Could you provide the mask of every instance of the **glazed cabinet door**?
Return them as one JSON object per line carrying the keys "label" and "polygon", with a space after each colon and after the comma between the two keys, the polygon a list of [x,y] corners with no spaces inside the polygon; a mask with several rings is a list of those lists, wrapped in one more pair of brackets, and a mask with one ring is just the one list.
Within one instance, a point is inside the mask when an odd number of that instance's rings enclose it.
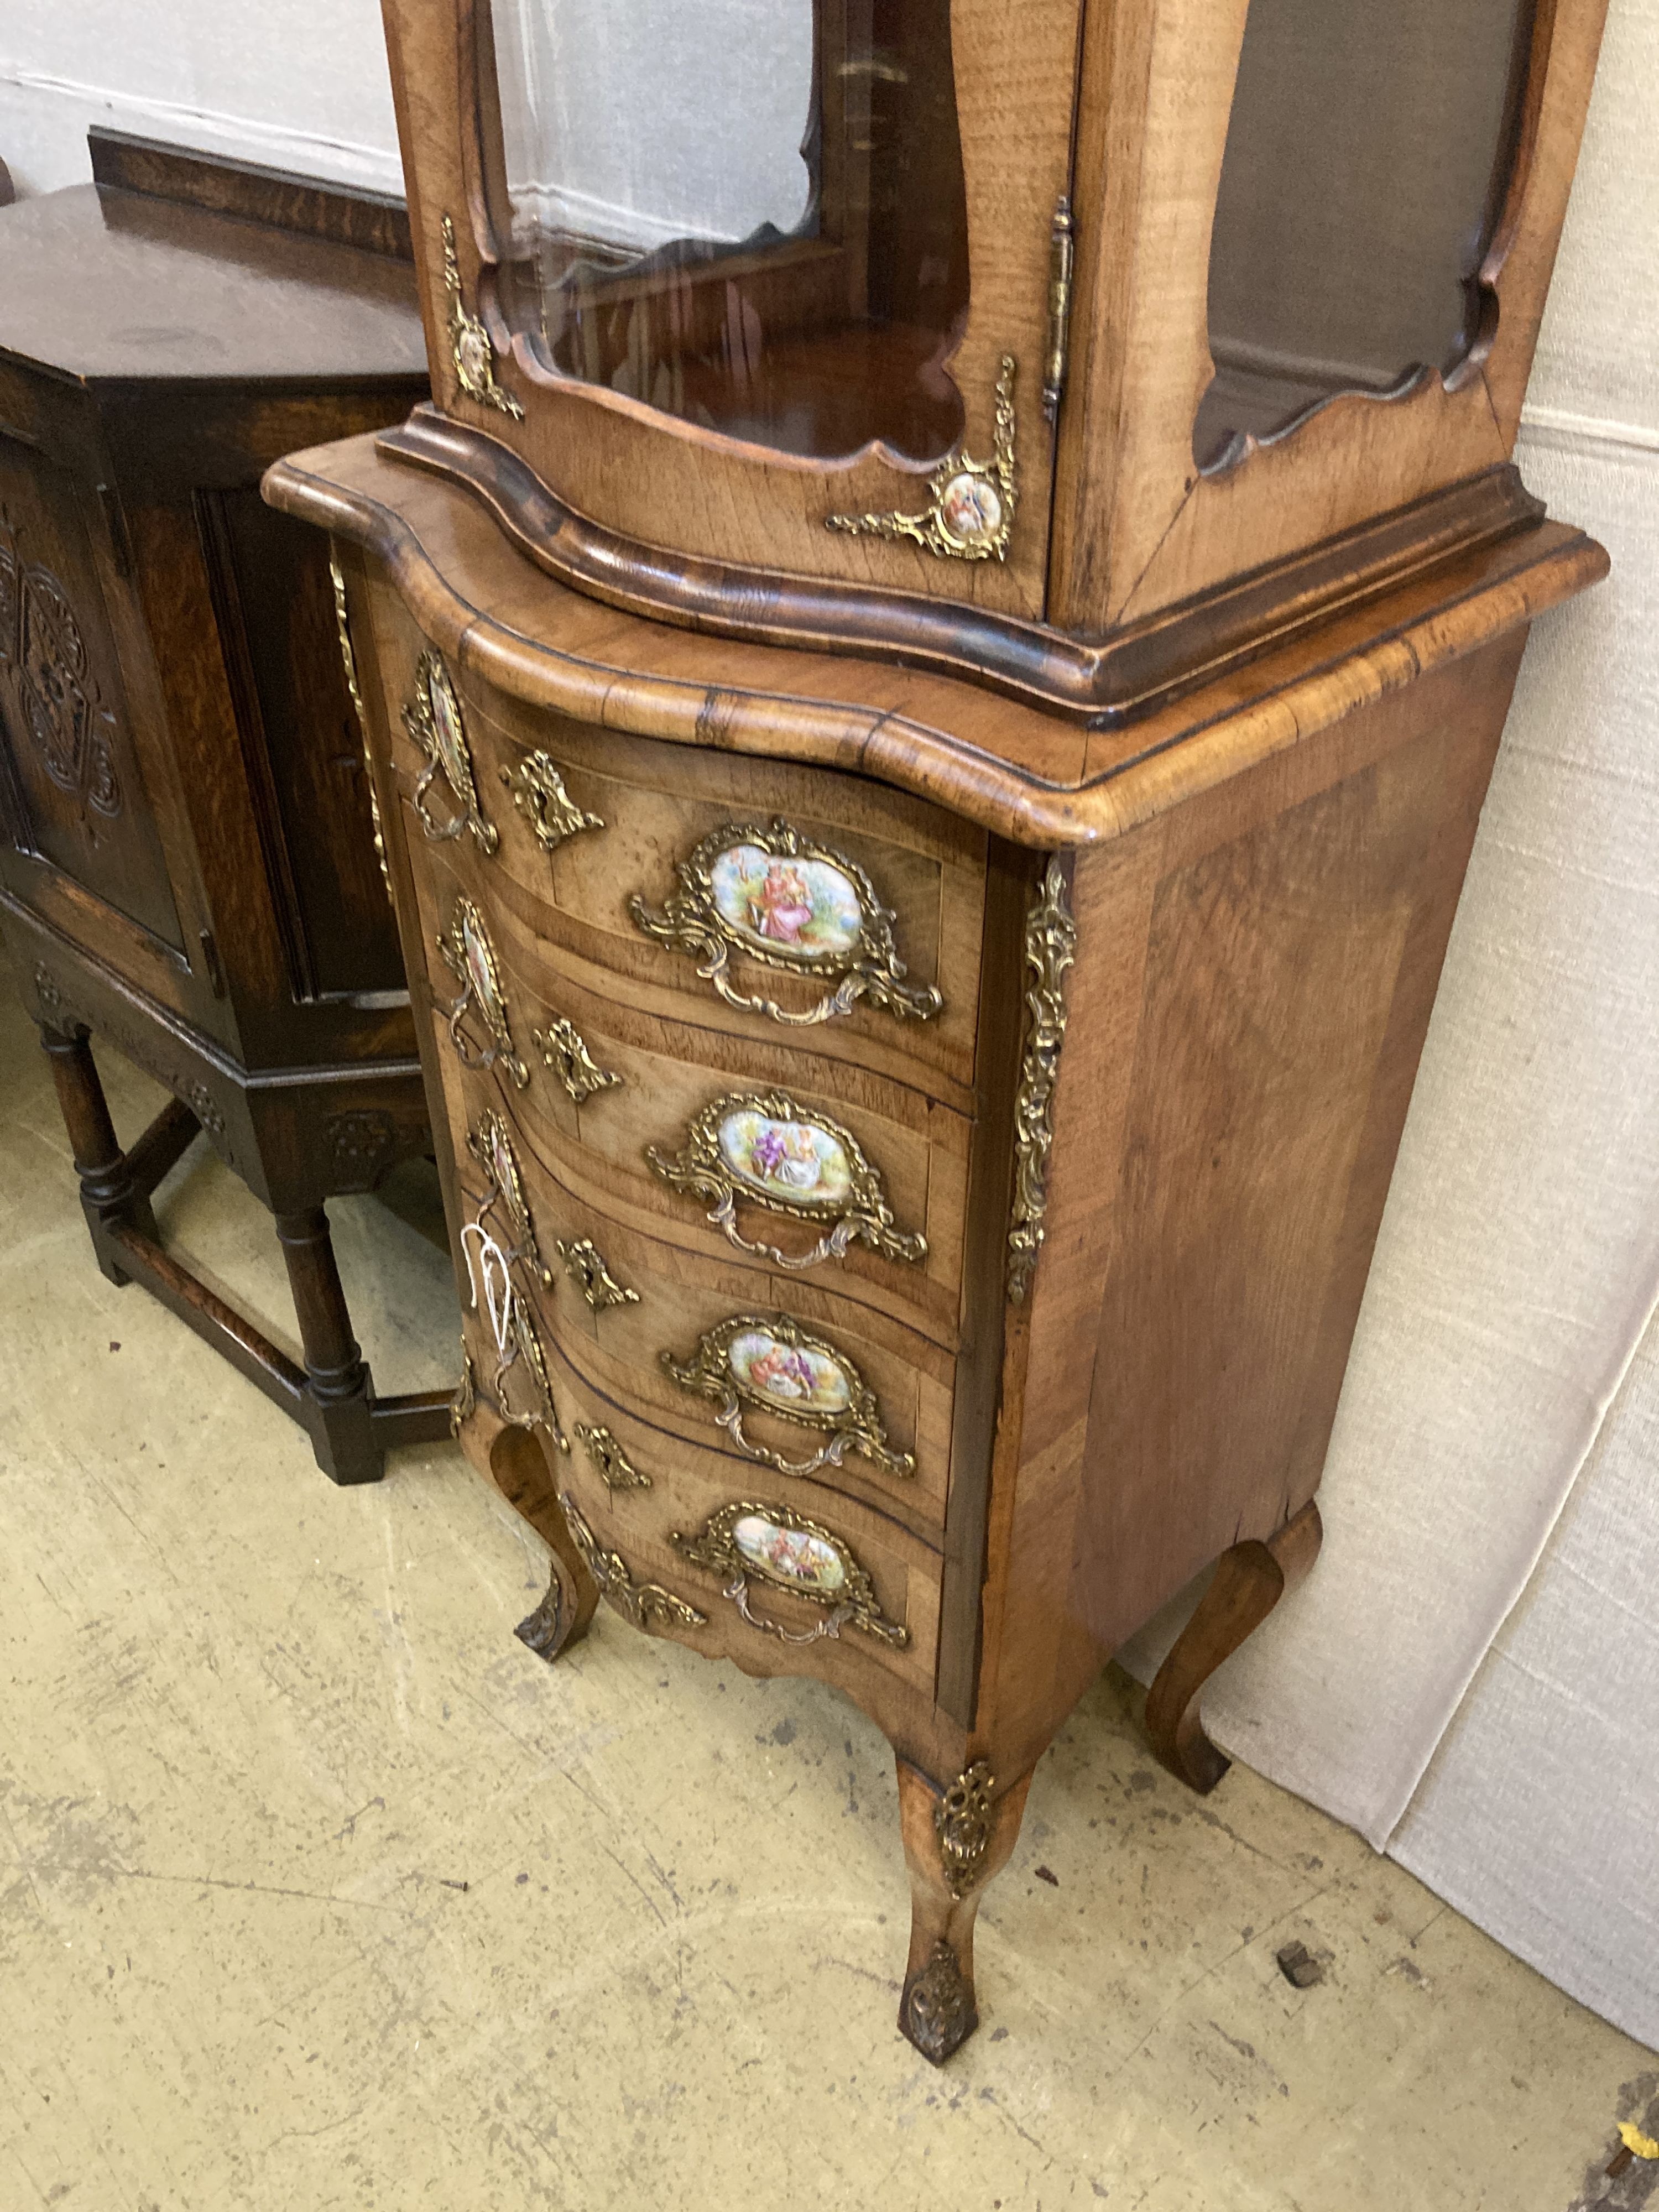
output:
{"label": "glazed cabinet door", "polygon": [[1068,182],[1080,0],[714,0],[694,9],[665,0],[390,0],[387,14],[437,400],[446,415],[504,447],[575,514],[609,534],[618,590],[646,549],[1040,617],[1043,608],[1053,435],[1043,409],[1051,228]]}

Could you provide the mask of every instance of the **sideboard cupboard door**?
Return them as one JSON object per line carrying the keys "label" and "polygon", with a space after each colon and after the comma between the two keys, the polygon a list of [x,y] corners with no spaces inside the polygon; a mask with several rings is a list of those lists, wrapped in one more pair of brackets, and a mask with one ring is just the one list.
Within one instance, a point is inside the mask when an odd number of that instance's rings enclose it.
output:
{"label": "sideboard cupboard door", "polygon": [[68,471],[13,438],[0,435],[0,809],[14,859],[11,878],[45,919],[93,934],[114,965],[161,992],[179,1011],[196,1010],[185,927],[158,823],[158,802],[173,796],[165,763],[145,758],[144,725],[134,715],[112,629],[94,544],[102,517],[89,524],[82,509],[82,488]]}

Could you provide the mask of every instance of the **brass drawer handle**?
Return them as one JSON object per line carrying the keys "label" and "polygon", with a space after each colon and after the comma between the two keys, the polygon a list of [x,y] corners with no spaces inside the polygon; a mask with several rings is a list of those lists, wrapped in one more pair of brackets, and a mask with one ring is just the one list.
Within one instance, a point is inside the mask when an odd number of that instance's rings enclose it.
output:
{"label": "brass drawer handle", "polygon": [[[783,1093],[730,1094],[706,1106],[692,1121],[678,1158],[670,1158],[647,1146],[645,1156],[651,1167],[674,1188],[714,1202],[707,1218],[738,1249],[787,1270],[804,1271],[828,1261],[841,1261],[854,1239],[889,1258],[919,1264],[927,1255],[926,1237],[898,1228],[877,1172],[848,1129],[826,1116],[800,1106]],[[745,1240],[736,1224],[738,1200],[805,1222],[833,1224],[808,1253],[791,1257],[775,1245]]]}
{"label": "brass drawer handle", "polygon": [[[850,1625],[899,1649],[909,1644],[908,1628],[885,1618],[870,1577],[845,1543],[827,1528],[781,1504],[738,1501],[719,1507],[696,1538],[673,1531],[669,1540],[690,1563],[726,1578],[722,1592],[752,1627],[789,1644],[806,1644],[825,1638],[838,1639],[842,1626]],[[751,1611],[748,1587],[750,1577],[822,1607],[826,1617],[810,1631],[798,1633]]]}
{"label": "brass drawer handle", "polygon": [[[931,1019],[944,1006],[939,989],[909,983],[893,938],[894,913],[881,902],[866,872],[847,855],[809,841],[780,818],[769,830],[734,823],[715,830],[676,865],[679,881],[659,914],[652,912],[637,892],[629,899],[629,913],[641,933],[696,958],[699,972],[728,1006],[790,1026],[813,1025],[848,1013],[863,997],[897,1016]],[[757,964],[834,985],[807,1012],[789,1012],[763,995],[744,994],[732,981],[729,971],[733,955]]]}
{"label": "brass drawer handle", "polygon": [[[683,1363],[665,1350],[659,1356],[666,1372],[687,1391],[717,1402],[716,1422],[745,1455],[792,1476],[809,1476],[826,1466],[840,1467],[848,1449],[857,1449],[885,1474],[903,1479],[915,1475],[915,1455],[890,1450],[877,1401],[848,1356],[785,1315],[732,1316],[705,1333],[691,1357]],[[744,1405],[823,1434],[826,1440],[811,1457],[798,1462],[750,1441],[743,1428]]]}
{"label": "brass drawer handle", "polygon": [[[459,896],[450,929],[436,939],[438,952],[464,988],[447,1011],[450,1037],[463,1066],[474,1072],[487,1072],[499,1062],[507,1067],[518,1088],[527,1086],[531,1073],[514,1046],[493,945],[478,909],[468,896]],[[469,1011],[475,1008],[492,1042],[482,1049],[465,1038],[462,1025]]]}
{"label": "brass drawer handle", "polygon": [[637,1291],[622,1285],[611,1273],[605,1260],[590,1238],[556,1240],[556,1248],[571,1279],[576,1284],[590,1309],[597,1313],[641,1302]]}
{"label": "brass drawer handle", "polygon": [[571,1537],[601,1595],[636,1627],[650,1631],[659,1623],[690,1628],[708,1626],[708,1616],[654,1583],[636,1583],[625,1561],[617,1552],[603,1549],[570,1492],[561,1492],[560,1502]]}
{"label": "brass drawer handle", "polygon": [[[495,1357],[490,1387],[500,1416],[507,1425],[528,1429],[546,1428],[563,1454],[571,1449],[559,1419],[541,1343],[526,1302],[520,1294],[512,1270],[517,1255],[506,1252],[479,1218],[464,1224],[459,1241],[468,1265],[471,1311],[484,1315]],[[475,1387],[472,1366],[469,1357],[455,1413],[456,1427],[471,1413]],[[526,1409],[514,1407],[514,1380],[520,1373],[528,1374],[535,1403]]]}
{"label": "brass drawer handle", "polygon": [[574,1103],[580,1104],[606,1088],[621,1086],[622,1078],[597,1066],[580,1034],[567,1018],[553,1018],[545,1033],[532,1028],[532,1045],[540,1052],[545,1065],[554,1073]]}
{"label": "brass drawer handle", "polygon": [[468,1133],[466,1147],[488,1179],[488,1190],[477,1212],[476,1221],[479,1227],[497,1207],[504,1216],[514,1241],[506,1256],[509,1267],[526,1261],[544,1287],[552,1285],[553,1277],[542,1261],[516,1154],[504,1116],[492,1107],[485,1111],[476,1127]]}
{"label": "brass drawer handle", "polygon": [[[410,738],[428,763],[415,786],[411,804],[429,842],[450,842],[468,830],[486,857],[497,850],[500,835],[481,813],[461,707],[451,678],[440,655],[427,650],[416,664],[415,696],[403,708],[403,720]],[[428,791],[441,775],[447,785],[458,811],[445,823],[430,812]]]}
{"label": "brass drawer handle", "polygon": [[653,1488],[653,1478],[634,1467],[618,1440],[607,1426],[577,1423],[575,1431],[602,1480],[613,1494],[619,1490]]}
{"label": "brass drawer handle", "polygon": [[524,814],[536,842],[550,854],[565,840],[581,832],[605,829],[604,818],[579,808],[570,798],[560,770],[546,753],[538,750],[526,757],[515,772],[502,768],[500,780],[511,792],[515,807]]}

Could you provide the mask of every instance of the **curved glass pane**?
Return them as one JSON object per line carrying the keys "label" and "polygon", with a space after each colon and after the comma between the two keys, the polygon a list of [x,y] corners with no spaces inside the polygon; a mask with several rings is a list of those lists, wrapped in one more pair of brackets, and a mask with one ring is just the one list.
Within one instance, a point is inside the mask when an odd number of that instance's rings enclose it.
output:
{"label": "curved glass pane", "polygon": [[966,207],[951,64],[948,0],[491,0],[516,265],[505,295],[509,314],[554,368],[726,434],[797,454],[839,458],[880,438],[913,459],[940,459],[962,435],[963,404],[948,370],[968,310]]}
{"label": "curved glass pane", "polygon": [[1217,374],[1196,417],[1194,450],[1200,466],[1216,466],[1242,432],[1266,437],[1340,391],[1387,392],[1423,366],[1449,371],[1474,343],[1478,272],[1508,183],[1532,38],[1533,0],[1367,0],[1367,5],[1331,5],[1331,0],[1250,0],[1216,210],[1209,275],[1209,337]]}

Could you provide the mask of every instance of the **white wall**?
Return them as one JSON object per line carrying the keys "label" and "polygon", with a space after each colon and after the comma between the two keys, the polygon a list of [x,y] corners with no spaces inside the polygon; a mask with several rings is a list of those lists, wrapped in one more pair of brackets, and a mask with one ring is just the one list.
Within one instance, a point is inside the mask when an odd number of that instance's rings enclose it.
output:
{"label": "white wall", "polygon": [[49,191],[89,177],[84,134],[92,123],[400,194],[402,177],[378,0],[7,0],[0,11],[0,152],[21,194]]}

